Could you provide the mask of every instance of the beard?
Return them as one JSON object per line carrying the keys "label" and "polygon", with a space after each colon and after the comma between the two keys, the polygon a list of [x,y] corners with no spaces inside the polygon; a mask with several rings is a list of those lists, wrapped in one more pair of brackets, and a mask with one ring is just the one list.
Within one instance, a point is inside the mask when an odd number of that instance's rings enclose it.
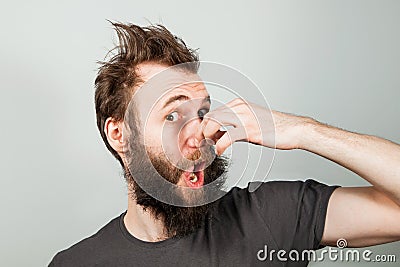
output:
{"label": "beard", "polygon": [[[175,185],[179,182],[185,169],[178,163],[179,168],[172,164],[163,153],[156,153],[147,148],[138,141],[141,138],[133,138],[128,145],[126,156],[128,160],[125,164],[128,168],[124,167],[124,175],[127,182],[130,195],[138,205],[142,207],[144,211],[148,211],[157,220],[162,220],[164,227],[164,235],[168,238],[175,236],[182,237],[192,233],[199,228],[205,223],[207,216],[211,217],[215,202],[208,203],[200,206],[181,207],[162,202],[147,193],[145,189],[151,188],[160,191],[164,190],[163,195],[167,196],[172,194],[167,189],[161,188],[157,180],[161,176],[169,182]],[[196,160],[201,156],[202,159],[213,156],[211,163],[204,170],[204,185],[214,182],[214,186],[212,190],[221,190],[226,180],[226,173],[229,162],[225,157],[217,156],[214,158],[215,154],[211,146],[207,153],[196,151],[186,159],[192,160]],[[180,198],[189,204],[194,201],[201,201],[204,196],[201,188],[196,190],[193,195],[179,194]],[[140,179],[141,187],[135,179]]]}

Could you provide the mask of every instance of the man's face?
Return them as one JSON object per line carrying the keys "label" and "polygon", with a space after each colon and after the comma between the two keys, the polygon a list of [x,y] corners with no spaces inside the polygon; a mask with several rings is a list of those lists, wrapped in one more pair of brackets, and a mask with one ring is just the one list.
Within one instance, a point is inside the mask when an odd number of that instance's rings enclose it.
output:
{"label": "man's face", "polygon": [[151,80],[147,87],[143,87],[135,97],[136,107],[140,117],[140,122],[142,126],[143,140],[148,152],[153,155],[164,157],[170,165],[182,171],[181,177],[175,177],[174,182],[179,186],[195,188],[201,188],[204,184],[204,169],[210,165],[215,156],[212,153],[212,147],[201,140],[195,139],[195,134],[199,129],[202,118],[210,109],[210,97],[204,85],[195,74],[172,71],[167,72],[165,76],[159,79],[154,79],[154,75],[161,75],[158,73],[166,71],[167,67],[161,65],[148,63],[141,65],[137,72],[144,82]]}

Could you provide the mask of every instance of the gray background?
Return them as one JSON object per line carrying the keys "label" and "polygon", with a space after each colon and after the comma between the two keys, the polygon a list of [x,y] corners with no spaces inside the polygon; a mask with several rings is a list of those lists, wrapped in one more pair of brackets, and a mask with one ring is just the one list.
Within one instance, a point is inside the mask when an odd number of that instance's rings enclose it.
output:
{"label": "gray background", "polygon": [[[118,164],[106,150],[96,129],[93,99],[93,83],[96,73],[96,60],[102,60],[115,38],[107,19],[147,24],[146,18],[154,23],[163,23],[193,48],[199,48],[201,59],[223,63],[235,67],[250,77],[263,91],[273,109],[311,116],[321,121],[350,130],[380,136],[400,143],[399,103],[400,95],[400,1],[224,1],[123,1],[2,1],[0,12],[1,41],[0,58],[1,91],[0,104],[1,117],[0,196],[1,213],[0,266],[45,266],[56,252],[92,234],[126,208],[126,191]],[[300,151],[277,152],[269,179],[303,179],[311,177],[329,184],[354,185],[366,185],[363,180],[347,170],[312,154]],[[399,262],[400,242],[372,247],[374,253],[396,254]],[[351,266],[344,263],[334,264],[328,261],[311,266]],[[389,266],[389,264],[372,264],[369,266]]]}

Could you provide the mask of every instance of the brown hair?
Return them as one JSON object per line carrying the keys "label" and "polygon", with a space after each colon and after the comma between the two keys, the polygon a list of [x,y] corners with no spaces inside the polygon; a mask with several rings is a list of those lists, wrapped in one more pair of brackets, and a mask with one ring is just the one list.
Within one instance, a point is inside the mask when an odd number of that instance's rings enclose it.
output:
{"label": "brown hair", "polygon": [[134,91],[134,87],[138,85],[140,79],[135,72],[136,67],[140,64],[146,62],[152,62],[170,66],[190,62],[198,62],[198,57],[196,51],[187,47],[183,40],[175,36],[162,25],[153,25],[146,27],[142,27],[132,24],[124,24],[111,22],[117,34],[119,43],[110,52],[114,54],[108,61],[98,62],[101,64],[95,82],[95,103],[97,126],[100,132],[102,138],[108,149],[121,164],[123,166],[122,160],[116,151],[112,148],[108,142],[104,129],[106,119],[111,117],[118,121],[122,121],[127,107]]}

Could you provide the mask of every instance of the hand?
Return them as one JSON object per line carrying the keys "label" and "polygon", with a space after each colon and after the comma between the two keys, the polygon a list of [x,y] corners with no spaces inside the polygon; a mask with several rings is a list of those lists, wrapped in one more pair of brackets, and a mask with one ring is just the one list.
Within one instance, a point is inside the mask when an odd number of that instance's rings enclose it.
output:
{"label": "hand", "polygon": [[[304,126],[313,121],[311,118],[297,116],[276,111],[272,111],[259,105],[247,102],[242,99],[238,98],[231,101],[225,105],[209,112],[204,117],[196,137],[199,140],[206,138],[213,140],[216,145],[216,153],[220,155],[231,145],[237,141],[244,141],[271,148],[282,149],[291,149],[300,148],[301,141],[301,137],[303,133]],[[228,127],[227,131],[221,131],[221,127]]]}

